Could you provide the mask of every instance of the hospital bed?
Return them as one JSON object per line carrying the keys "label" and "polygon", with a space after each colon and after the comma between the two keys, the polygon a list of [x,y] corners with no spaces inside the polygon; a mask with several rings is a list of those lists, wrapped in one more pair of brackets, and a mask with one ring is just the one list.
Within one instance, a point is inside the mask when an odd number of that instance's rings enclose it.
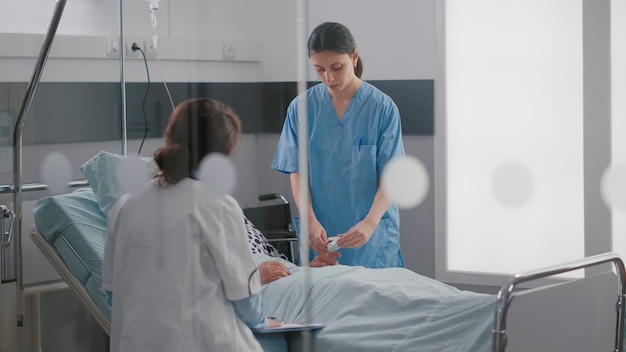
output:
{"label": "hospital bed", "polygon": [[[263,293],[267,312],[282,321],[322,323],[327,327],[313,333],[315,351],[487,351],[573,350],[567,344],[579,347],[589,345],[584,351],[621,351],[622,335],[624,310],[624,266],[619,256],[609,253],[539,271],[513,276],[495,296],[459,290],[451,286],[419,275],[407,269],[367,269],[360,267],[336,266],[321,268],[301,268],[283,260],[291,269],[292,275],[265,286]],[[96,189],[111,192],[111,187],[102,187],[103,174],[97,178],[86,176],[93,187],[79,189],[71,193],[43,198],[37,201],[34,207],[35,226],[31,234],[32,239],[108,334],[110,330],[110,308],[106,303],[104,291],[100,287],[102,258],[106,233],[106,219]],[[616,267],[589,278],[552,283],[546,287],[519,291],[518,287],[525,282],[604,263],[612,263]],[[571,296],[580,296],[581,302],[574,307],[562,307],[548,315],[540,302],[561,301],[564,294]],[[267,351],[299,350],[301,334],[292,334],[286,338],[280,338]],[[255,253],[257,262],[279,259]],[[540,338],[523,336],[527,330],[538,330]],[[548,349],[528,347],[529,340],[543,346],[556,345]],[[274,340],[277,335],[260,336],[260,340]],[[587,324],[578,327],[571,325],[574,319]],[[558,327],[564,327],[564,337],[558,337]],[[553,291],[556,298],[546,297],[543,293]],[[113,174],[114,168],[99,168]],[[575,317],[568,318],[564,313],[572,313]],[[304,305],[308,297],[311,305]],[[514,347],[521,341],[521,347]]]}

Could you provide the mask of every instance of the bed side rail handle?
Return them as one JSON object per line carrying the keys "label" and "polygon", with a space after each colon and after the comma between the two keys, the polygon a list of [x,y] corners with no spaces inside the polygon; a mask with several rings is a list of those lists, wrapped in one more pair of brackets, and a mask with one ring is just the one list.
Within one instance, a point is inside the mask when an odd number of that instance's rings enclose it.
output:
{"label": "bed side rail handle", "polygon": [[[9,210],[5,205],[0,205],[0,221],[4,221],[4,219],[8,218],[10,219],[9,224],[9,228],[6,233],[2,233],[0,239],[0,247],[8,247],[11,243],[13,239],[13,229],[15,218],[15,213],[11,210]],[[4,227],[0,226],[4,231]],[[6,236],[6,241],[5,239]]]}
{"label": "bed side rail handle", "polygon": [[[6,206],[4,205],[0,205],[0,285],[3,284],[16,281],[15,271],[13,257],[13,247],[12,247],[14,235],[14,231],[15,213]],[[5,226],[7,221],[9,218],[8,232]]]}

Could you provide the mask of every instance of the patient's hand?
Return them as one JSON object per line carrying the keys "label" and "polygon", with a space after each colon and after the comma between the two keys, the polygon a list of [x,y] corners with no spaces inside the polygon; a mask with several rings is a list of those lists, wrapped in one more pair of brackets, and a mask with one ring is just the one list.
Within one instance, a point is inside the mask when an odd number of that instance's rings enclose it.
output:
{"label": "patient's hand", "polygon": [[257,266],[260,274],[262,284],[267,284],[287,276],[291,274],[290,270],[283,264],[277,261],[266,261]]}
{"label": "patient's hand", "polygon": [[342,256],[338,251],[333,252],[329,252],[326,250],[317,252],[317,256],[309,263],[309,266],[314,267],[322,267],[330,265],[338,265],[338,261],[335,259]]}

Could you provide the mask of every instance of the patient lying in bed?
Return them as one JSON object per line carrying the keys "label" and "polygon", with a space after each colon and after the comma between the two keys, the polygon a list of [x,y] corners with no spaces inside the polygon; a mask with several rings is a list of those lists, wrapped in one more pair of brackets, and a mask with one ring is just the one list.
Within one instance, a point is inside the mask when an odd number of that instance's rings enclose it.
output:
{"label": "patient lying in bed", "polygon": [[[299,267],[289,261],[266,240],[262,233],[246,220],[246,227],[252,252],[266,282],[263,292],[266,311],[276,316],[278,320],[317,323],[324,323],[326,327],[316,333],[314,343],[316,351],[455,351],[473,352],[491,351],[491,331],[493,320],[495,300],[494,296],[459,290],[443,283],[419,275],[405,268],[371,269],[353,266],[335,265],[309,269],[310,282],[306,284],[304,274],[306,268]],[[309,307],[305,309],[307,294],[309,299]],[[265,274],[263,266],[268,266]]]}
{"label": "patient lying in bed", "polygon": [[[273,258],[279,258],[288,262],[288,257],[276,249],[254,225],[253,223],[244,216],[244,221],[251,253],[256,254],[258,253],[267,255]],[[262,262],[258,266],[262,283],[266,284],[291,274],[289,268],[280,261],[271,260]],[[338,263],[332,256],[339,254],[336,252],[330,254],[331,256],[325,256],[325,254],[319,255],[309,264],[312,267],[321,267],[329,265],[337,265]]]}

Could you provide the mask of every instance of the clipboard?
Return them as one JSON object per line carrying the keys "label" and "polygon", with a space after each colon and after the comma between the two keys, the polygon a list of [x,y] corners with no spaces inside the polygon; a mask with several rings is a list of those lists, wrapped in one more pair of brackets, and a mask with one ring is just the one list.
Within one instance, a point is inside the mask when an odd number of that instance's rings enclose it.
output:
{"label": "clipboard", "polygon": [[299,323],[288,322],[286,323],[282,323],[280,326],[272,328],[253,329],[253,333],[273,333],[290,332],[299,331],[314,330],[318,330],[323,328],[327,325],[320,323],[305,324]]}

